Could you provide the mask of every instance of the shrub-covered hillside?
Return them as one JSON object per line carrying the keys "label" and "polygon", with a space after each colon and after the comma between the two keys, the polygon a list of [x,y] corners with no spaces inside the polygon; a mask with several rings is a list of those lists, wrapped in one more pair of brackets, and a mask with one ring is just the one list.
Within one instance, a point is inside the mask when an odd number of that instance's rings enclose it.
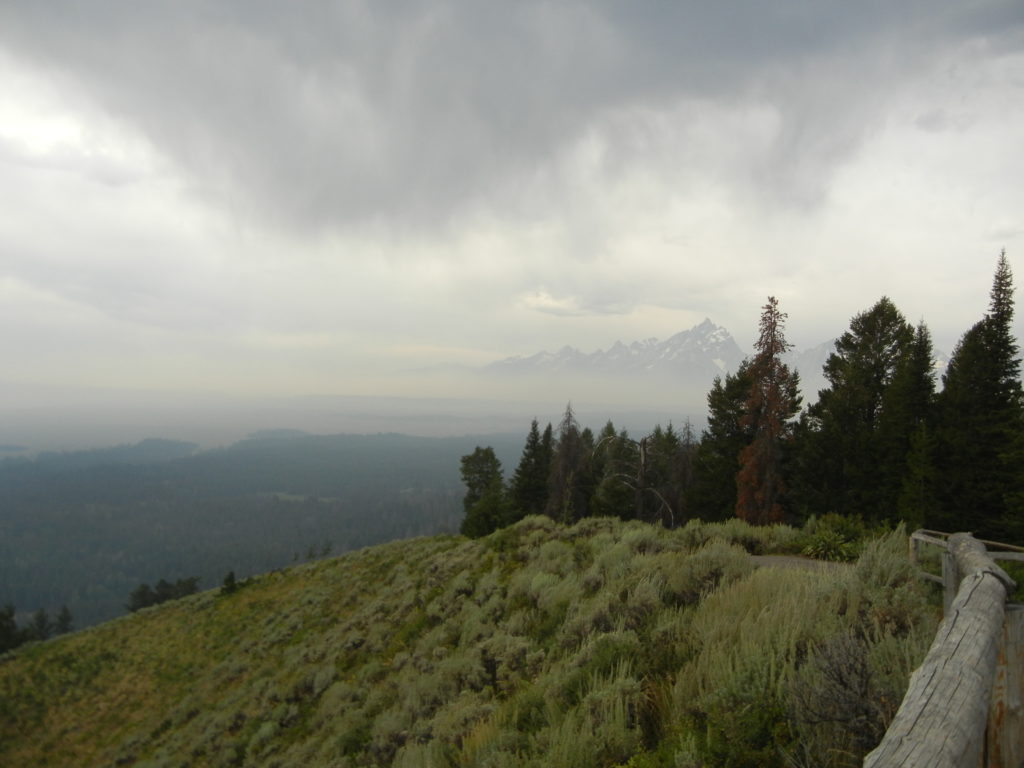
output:
{"label": "shrub-covered hillside", "polygon": [[14,766],[545,766],[852,765],[876,741],[902,696],[910,670],[924,656],[937,620],[906,560],[901,533],[870,543],[855,565],[804,569],[755,568],[746,551],[773,552],[801,534],[786,527],[754,529],[738,523],[689,525],[675,531],[596,517],[566,528],[539,516],[478,540],[446,537],[401,541],[261,576],[232,591],[213,590],[17,651],[0,661],[0,764]]}

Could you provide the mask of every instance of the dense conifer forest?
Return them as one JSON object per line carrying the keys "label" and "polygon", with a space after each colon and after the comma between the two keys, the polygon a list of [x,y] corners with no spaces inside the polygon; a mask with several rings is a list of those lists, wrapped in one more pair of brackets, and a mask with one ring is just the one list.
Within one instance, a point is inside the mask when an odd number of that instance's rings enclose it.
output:
{"label": "dense conifer forest", "polygon": [[1004,252],[998,259],[987,312],[961,339],[937,388],[930,333],[923,321],[914,327],[887,296],[853,317],[824,366],[827,387],[809,398],[799,392],[799,375],[781,360],[789,347],[784,334],[785,316],[772,296],[763,308],[754,354],[735,371],[715,379],[708,396],[708,425],[698,437],[691,425],[659,427],[637,440],[608,422],[597,434],[577,422],[570,403],[557,426],[532,424],[518,463],[507,481],[493,449],[479,446],[461,460],[465,489],[462,533],[478,537],[541,510],[558,522],[571,523],[587,517],[611,515],[676,527],[691,519],[724,520],[734,516],[755,524],[782,522],[801,524],[814,516],[841,515],[868,526],[892,526],[902,521],[911,527],[971,531],[980,537],[1016,542],[1024,540],[1024,406],[1021,390],[1019,348],[1011,329],[1014,307],[1011,271]]}

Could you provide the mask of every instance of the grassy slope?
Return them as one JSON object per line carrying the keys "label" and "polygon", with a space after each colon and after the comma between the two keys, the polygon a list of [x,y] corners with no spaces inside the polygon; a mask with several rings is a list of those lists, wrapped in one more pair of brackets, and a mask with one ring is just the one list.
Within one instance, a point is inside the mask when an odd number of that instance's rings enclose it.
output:
{"label": "grassy slope", "polygon": [[[402,541],[265,575],[230,596],[211,591],[16,652],[0,662],[0,765],[149,766],[545,765],[782,765],[784,752],[819,764],[852,765],[897,704],[908,674],[929,644],[936,621],[907,565],[898,535],[869,549],[855,568],[818,573],[759,569],[729,540],[768,550],[795,534],[787,529],[753,532],[740,525],[691,525],[673,532],[610,520],[587,520],[568,530],[536,517],[479,541],[447,537]],[[836,673],[848,667],[864,671],[859,697],[838,714],[868,725],[816,725],[852,683]]]}

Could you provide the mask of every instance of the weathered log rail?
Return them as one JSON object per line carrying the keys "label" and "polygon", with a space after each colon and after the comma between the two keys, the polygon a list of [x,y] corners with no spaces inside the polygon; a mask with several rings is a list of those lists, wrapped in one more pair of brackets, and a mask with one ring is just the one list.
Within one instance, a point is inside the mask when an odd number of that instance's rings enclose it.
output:
{"label": "weathered log rail", "polygon": [[[932,531],[916,531],[911,537],[911,557],[918,562],[921,543],[942,546],[943,576],[925,575],[944,584],[946,596],[944,618],[926,658],[912,676],[907,694],[879,746],[865,757],[864,768],[975,768],[1021,768],[1024,764],[1024,606],[1007,604],[1007,598],[1017,585],[993,560],[1024,560],[1024,549],[977,540],[965,532],[950,535]],[[1004,550],[988,553],[985,543]]]}
{"label": "weathered log rail", "polygon": [[[948,540],[953,534],[923,529],[919,529],[910,535],[910,558],[913,563],[920,565],[923,547],[929,545],[937,547],[941,550],[941,562],[942,572],[941,576],[922,571],[921,577],[941,584],[944,589],[944,614],[948,614],[962,577],[955,556],[947,544]],[[1024,562],[1024,547],[981,539],[975,539],[979,543],[985,545],[988,556],[995,561],[1013,561]]]}

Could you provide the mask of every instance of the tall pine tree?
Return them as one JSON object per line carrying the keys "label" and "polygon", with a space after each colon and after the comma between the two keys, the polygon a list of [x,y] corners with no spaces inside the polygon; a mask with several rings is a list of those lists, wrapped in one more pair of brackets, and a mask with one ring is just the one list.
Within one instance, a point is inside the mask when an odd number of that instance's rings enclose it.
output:
{"label": "tall pine tree", "polygon": [[590,503],[590,513],[596,516],[614,516],[624,519],[636,518],[636,474],[638,443],[630,439],[626,430],[616,432],[613,424],[610,420],[598,435],[594,452],[594,476],[597,481]]}
{"label": "tall pine tree", "polygon": [[770,296],[762,311],[758,340],[755,344],[755,355],[750,365],[751,389],[745,402],[741,425],[750,427],[752,434],[751,443],[741,450],[739,458],[739,472],[736,477],[737,494],[736,516],[755,524],[766,524],[779,521],[783,518],[783,497],[787,488],[783,476],[784,453],[793,429],[792,419],[799,410],[800,399],[797,375],[781,359],[790,346],[785,340],[784,323],[787,316],[779,310],[777,300]]}
{"label": "tall pine tree", "polygon": [[484,536],[505,525],[510,521],[511,509],[505,494],[501,464],[490,446],[483,448],[478,446],[472,454],[464,455],[461,459],[461,475],[467,491],[463,500],[465,515],[459,531],[470,537]]}
{"label": "tall pine tree", "polygon": [[739,470],[739,454],[752,440],[752,427],[743,422],[744,406],[751,389],[750,362],[746,359],[735,373],[727,373],[724,378],[716,377],[707,396],[708,406],[707,424],[694,453],[694,474],[692,490],[688,497],[688,506],[693,516],[706,520],[724,520],[736,513],[736,477]]}
{"label": "tall pine tree", "polygon": [[801,426],[799,487],[802,505],[809,510],[856,515],[874,519],[895,520],[913,434],[927,417],[934,388],[930,334],[923,324],[915,331],[889,298],[883,296],[872,308],[855,316],[825,364],[824,375],[830,386],[820,392],[818,401],[808,409],[808,417]]}
{"label": "tall pine tree", "polygon": [[1020,522],[1022,489],[1020,462],[1024,430],[1019,349],[1011,327],[1014,310],[1012,274],[1004,251],[999,258],[990,295],[989,310],[985,317],[964,334],[953,353],[943,379],[944,387],[939,399],[939,423],[937,429],[937,464],[943,484],[939,508],[929,523],[935,527],[967,529],[988,537],[1019,535],[1022,531]]}
{"label": "tall pine tree", "polygon": [[548,488],[548,481],[553,453],[553,434],[550,422],[543,433],[540,432],[537,420],[533,418],[521,458],[510,484],[510,497],[518,517],[543,513],[547,502]]}
{"label": "tall pine tree", "polygon": [[593,449],[593,437],[588,430],[581,431],[570,402],[559,425],[549,478],[547,506],[544,512],[558,522],[571,523],[588,515],[589,496],[592,491],[589,467],[590,453]]}

